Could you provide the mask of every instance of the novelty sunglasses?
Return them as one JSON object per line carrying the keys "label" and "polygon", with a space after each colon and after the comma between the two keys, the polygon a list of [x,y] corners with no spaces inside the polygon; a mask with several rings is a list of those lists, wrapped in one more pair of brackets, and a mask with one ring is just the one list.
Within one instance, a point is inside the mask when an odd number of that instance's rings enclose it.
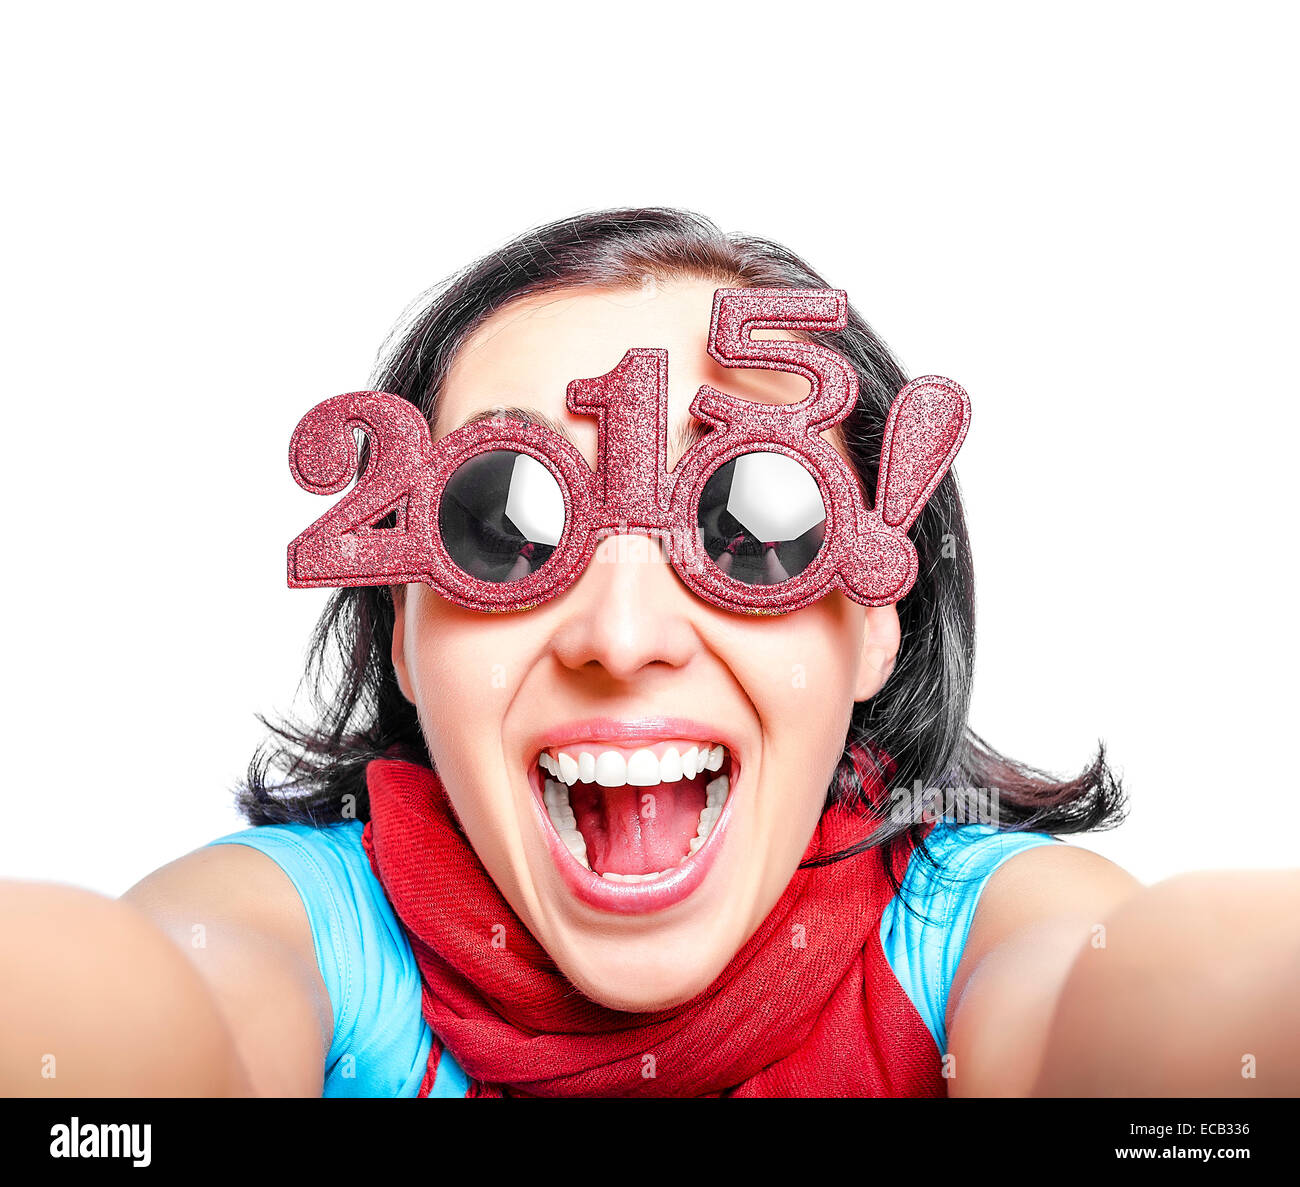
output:
{"label": "novelty sunglasses", "polygon": [[[864,606],[889,604],[906,594],[917,577],[917,552],[907,533],[950,466],[967,433],[971,406],[965,390],[947,378],[926,375],[907,384],[894,400],[885,423],[874,507],[865,508],[856,472],[821,434],[851,414],[858,397],[858,375],[843,355],[808,340],[752,339],[753,330],[830,331],[845,328],[848,300],[841,290],[721,289],[715,295],[707,350],[722,366],[791,372],[807,378],[811,392],[796,404],[770,405],[740,399],[705,384],[695,395],[689,412],[707,428],[670,471],[667,467],[667,350],[635,347],[607,375],[570,382],[566,402],[570,412],[597,418],[598,446],[594,472],[575,446],[548,428],[504,413],[467,424],[432,444],[428,421],[411,401],[383,392],[351,392],[325,400],[303,416],[290,441],[290,467],[300,487],[323,496],[354,488],[289,545],[288,585],[295,588],[365,586],[423,581],[455,605],[486,612],[527,610],[561,593],[585,570],[601,540],[613,535],[642,534],[660,540],[677,575],[694,594],[719,607],[740,613],[779,614],[805,607],[836,588]],[[356,429],[368,439],[368,459],[359,474]]]}

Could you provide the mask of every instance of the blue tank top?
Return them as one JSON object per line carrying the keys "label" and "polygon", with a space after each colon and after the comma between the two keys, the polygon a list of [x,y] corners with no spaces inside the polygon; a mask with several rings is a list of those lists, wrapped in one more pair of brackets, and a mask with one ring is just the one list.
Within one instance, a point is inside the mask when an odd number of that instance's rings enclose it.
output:
{"label": "blue tank top", "polygon": [[[332,826],[278,825],[252,828],[220,838],[210,844],[241,844],[258,849],[277,863],[297,889],[310,920],[318,966],[334,1012],[333,1039],[325,1061],[323,1095],[341,1097],[416,1097],[425,1072],[433,1036],[421,1013],[421,978],[414,954],[361,846],[362,822]],[[900,895],[889,902],[881,921],[881,946],[894,973],[943,1053],[948,1048],[945,1021],[948,995],[983,888],[994,871],[1011,856],[1054,839],[1041,833],[999,833],[988,825],[940,823],[928,837],[932,863],[916,852],[908,863]],[[464,1097],[469,1082],[448,1051],[443,1052],[430,1096]]]}

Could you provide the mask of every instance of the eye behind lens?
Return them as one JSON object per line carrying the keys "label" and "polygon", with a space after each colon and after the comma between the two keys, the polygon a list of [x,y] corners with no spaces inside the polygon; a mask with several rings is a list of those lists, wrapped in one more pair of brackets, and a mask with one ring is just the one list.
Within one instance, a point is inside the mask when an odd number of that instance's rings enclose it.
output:
{"label": "eye behind lens", "polygon": [[563,534],[565,523],[564,497],[558,481],[548,467],[529,454],[508,450],[494,450],[475,455],[458,467],[446,482],[438,508],[439,533],[452,561],[466,574],[482,581],[498,584],[520,581],[532,575],[550,559]]}
{"label": "eye behind lens", "polygon": [[825,539],[826,515],[825,506],[815,479],[803,465],[782,453],[758,451],[738,456],[719,467],[704,484],[697,513],[703,547],[716,566],[733,579],[753,586],[780,585],[799,575],[815,561]]}

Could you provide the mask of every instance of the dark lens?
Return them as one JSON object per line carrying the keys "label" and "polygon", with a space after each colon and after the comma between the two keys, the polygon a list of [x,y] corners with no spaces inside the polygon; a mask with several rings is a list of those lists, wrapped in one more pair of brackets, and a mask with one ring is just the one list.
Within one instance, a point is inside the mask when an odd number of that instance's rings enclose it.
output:
{"label": "dark lens", "polygon": [[702,492],[698,514],[703,546],[718,567],[733,578],[750,585],[773,585],[790,580],[809,566],[818,555],[825,533],[825,507],[815,480],[803,466],[785,455],[771,452],[755,452],[740,456],[724,464],[709,478]]}
{"label": "dark lens", "polygon": [[439,508],[439,529],[444,546],[457,566],[471,576],[494,584],[520,581],[538,570],[551,556],[562,535],[564,524],[564,502],[561,490],[551,470],[531,456],[506,449],[481,453],[457,468],[445,486]]}

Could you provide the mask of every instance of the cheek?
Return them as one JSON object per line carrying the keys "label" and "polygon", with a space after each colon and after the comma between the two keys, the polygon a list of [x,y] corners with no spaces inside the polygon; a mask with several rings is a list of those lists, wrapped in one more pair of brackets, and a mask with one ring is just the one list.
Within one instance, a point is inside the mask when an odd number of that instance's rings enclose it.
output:
{"label": "cheek", "polygon": [[505,763],[502,742],[504,719],[530,663],[535,662],[536,642],[524,623],[503,616],[497,619],[456,607],[428,592],[408,619],[404,650],[421,726],[431,758],[471,844],[507,898],[520,904],[519,883],[514,871],[522,865],[511,775]]}
{"label": "cheek", "polygon": [[753,852],[768,854],[755,873],[759,887],[755,907],[761,917],[775,902],[793,874],[824,808],[826,794],[841,756],[853,708],[853,696],[865,618],[860,609],[846,599],[837,607],[834,594],[806,609],[775,619],[747,621],[731,642],[728,663],[757,712],[762,733],[762,759],[753,811],[753,826],[759,841]]}
{"label": "cheek", "polygon": [[501,723],[530,659],[529,640],[503,620],[496,624],[483,615],[453,606],[427,591],[408,612],[404,651],[420,720],[435,764],[446,779],[460,780],[477,770],[494,769],[501,753]]}
{"label": "cheek", "polygon": [[765,757],[797,749],[806,761],[815,744],[832,748],[837,759],[852,710],[864,621],[859,607],[834,593],[809,608],[777,618],[745,622],[746,630],[733,639],[728,655],[731,668],[757,709],[765,737]]}
{"label": "cheek", "polygon": [[842,753],[852,713],[854,688],[865,618],[859,607],[833,594],[817,604],[781,618],[745,621],[728,639],[727,663],[757,713],[762,734],[762,760],[758,775],[755,826],[779,850],[764,877],[768,894],[778,892],[796,865],[824,806],[826,795]]}

